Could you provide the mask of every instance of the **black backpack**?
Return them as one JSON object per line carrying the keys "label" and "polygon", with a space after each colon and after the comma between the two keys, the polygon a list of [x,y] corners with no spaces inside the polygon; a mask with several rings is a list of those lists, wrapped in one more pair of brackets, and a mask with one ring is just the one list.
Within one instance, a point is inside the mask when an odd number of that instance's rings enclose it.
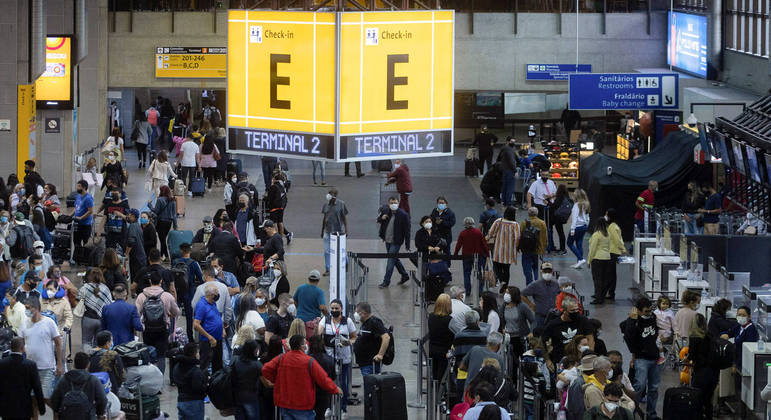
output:
{"label": "black backpack", "polygon": [[34,253],[34,232],[29,226],[23,225],[17,225],[11,229],[16,232],[17,238],[15,243],[10,250],[12,258],[25,259]]}
{"label": "black backpack", "polygon": [[519,250],[524,253],[533,254],[537,251],[540,229],[536,227],[527,220],[524,225],[524,228],[521,233],[519,241]]}
{"label": "black backpack", "polygon": [[189,269],[189,264],[184,261],[178,260],[171,268],[171,272],[177,295],[180,298],[186,295],[188,289]]}
{"label": "black backpack", "polygon": [[574,203],[573,201],[566,197],[564,197],[560,205],[553,210],[553,221],[562,224],[566,223],[569,218],[571,214]]}
{"label": "black backpack", "polygon": [[229,409],[233,407],[234,403],[233,376],[231,366],[226,366],[211,375],[207,389],[207,394],[214,407],[220,410]]}
{"label": "black backpack", "polygon": [[725,369],[732,366],[734,364],[735,350],[734,344],[724,339],[718,337],[710,339],[709,348],[709,364],[713,367],[720,369]]}
{"label": "black backpack", "polygon": [[167,329],[165,317],[165,309],[161,298],[162,292],[153,296],[144,295],[148,298],[145,300],[142,311],[145,327],[145,332],[167,332]]}
{"label": "black backpack", "polygon": [[59,412],[59,418],[66,419],[86,419],[90,417],[93,407],[92,401],[88,397],[84,391],[84,389],[88,381],[86,381],[80,388],[76,388],[71,382],[70,385],[71,389],[64,394]]}
{"label": "black backpack", "polygon": [[486,235],[489,233],[491,228],[495,221],[499,219],[501,217],[496,217],[490,216],[492,217],[488,217],[483,225],[483,230],[484,228],[483,234]]}
{"label": "black backpack", "polygon": [[395,346],[393,332],[393,326],[390,326],[387,331],[387,333],[390,339],[382,360],[383,364],[387,365],[391,365],[393,363],[395,356]]}

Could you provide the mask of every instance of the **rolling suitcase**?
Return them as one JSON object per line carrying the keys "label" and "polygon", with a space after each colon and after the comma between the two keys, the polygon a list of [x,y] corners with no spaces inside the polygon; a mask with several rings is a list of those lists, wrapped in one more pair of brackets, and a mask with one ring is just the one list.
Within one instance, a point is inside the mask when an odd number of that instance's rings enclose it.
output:
{"label": "rolling suitcase", "polygon": [[177,216],[179,216],[184,217],[186,212],[186,198],[183,194],[182,196],[176,196],[174,197],[176,204],[176,208]]}
{"label": "rolling suitcase", "polygon": [[194,235],[192,231],[188,230],[172,230],[168,233],[167,240],[168,251],[172,261],[177,258],[181,257],[179,249],[180,245],[184,243],[192,244],[192,242]]}
{"label": "rolling suitcase", "polygon": [[192,176],[190,180],[190,190],[193,196],[202,197],[204,196],[206,189],[206,179],[199,173],[195,174],[195,176]]}
{"label": "rolling suitcase", "polygon": [[479,170],[478,161],[473,159],[467,159],[464,161],[465,165],[465,176],[470,177],[477,177],[479,173]]}
{"label": "rolling suitcase", "polygon": [[382,372],[379,374],[374,374],[365,376],[363,381],[364,395],[364,420],[406,420],[408,417],[407,413],[405,381],[401,374],[394,372]]}
{"label": "rolling suitcase", "polygon": [[700,419],[703,417],[702,412],[703,407],[700,396],[700,391],[695,388],[687,386],[681,386],[679,387],[669,388],[665,393],[663,409],[663,420],[679,420]]}

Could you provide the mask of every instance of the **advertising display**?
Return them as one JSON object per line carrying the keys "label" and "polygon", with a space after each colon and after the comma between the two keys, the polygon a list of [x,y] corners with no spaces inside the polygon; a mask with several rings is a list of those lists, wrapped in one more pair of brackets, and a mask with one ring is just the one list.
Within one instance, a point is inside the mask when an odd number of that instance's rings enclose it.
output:
{"label": "advertising display", "polygon": [[156,47],[155,52],[155,78],[225,78],[227,74],[227,48],[219,47]]}
{"label": "advertising display", "polygon": [[340,161],[373,160],[386,158],[447,155],[452,154],[454,17],[453,11],[360,12],[330,13],[230,10],[228,16],[228,152]]}
{"label": "advertising display", "polygon": [[311,159],[334,159],[335,117],[335,13],[229,10],[228,15],[228,94],[227,121],[229,133],[228,151],[237,153],[282,156]]}
{"label": "advertising display", "polygon": [[46,71],[35,81],[35,91],[38,108],[63,109],[73,109],[72,90],[72,38],[68,36],[48,36],[46,40]]}
{"label": "advertising display", "polygon": [[[339,160],[370,160],[377,158],[415,157],[415,155],[434,156],[452,154],[452,141],[454,49],[454,11],[405,11],[400,12],[357,12],[341,14],[340,99],[340,149]],[[367,143],[367,137],[380,147],[357,147]]]}
{"label": "advertising display", "polygon": [[706,16],[670,11],[668,17],[667,64],[677,69],[703,78],[707,78],[707,43],[708,37]]}

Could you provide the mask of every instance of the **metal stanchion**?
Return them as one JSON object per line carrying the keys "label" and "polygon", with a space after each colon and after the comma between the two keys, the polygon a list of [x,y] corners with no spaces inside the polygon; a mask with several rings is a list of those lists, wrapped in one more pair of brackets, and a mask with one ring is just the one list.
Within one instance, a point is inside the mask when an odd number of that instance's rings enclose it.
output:
{"label": "metal stanchion", "polygon": [[472,272],[471,285],[472,290],[471,291],[471,295],[472,303],[475,304],[479,301],[480,296],[479,295],[479,289],[481,278],[481,274],[478,269],[478,255],[474,255]]}
{"label": "metal stanchion", "polygon": [[417,309],[420,305],[420,301],[418,293],[417,280],[416,276],[415,271],[410,271],[410,285],[412,300],[412,317],[410,321],[404,323],[403,326],[408,327],[415,328],[420,326],[417,318],[419,309]]}
{"label": "metal stanchion", "polygon": [[519,418],[524,418],[524,380],[522,371],[521,367],[521,363],[518,364],[517,377],[517,388],[518,394],[517,403],[517,407],[516,407],[518,415],[522,417]]}
{"label": "metal stanchion", "polygon": [[423,348],[422,336],[416,339],[418,347],[417,356],[417,387],[416,394],[417,396],[416,401],[408,403],[408,407],[415,408],[425,408],[426,404],[424,403],[422,394],[423,370]]}
{"label": "metal stanchion", "polygon": [[432,362],[429,358],[427,365],[426,379],[427,391],[426,416],[426,420],[434,420],[435,416],[435,394],[433,391],[433,381],[434,383],[432,372]]}

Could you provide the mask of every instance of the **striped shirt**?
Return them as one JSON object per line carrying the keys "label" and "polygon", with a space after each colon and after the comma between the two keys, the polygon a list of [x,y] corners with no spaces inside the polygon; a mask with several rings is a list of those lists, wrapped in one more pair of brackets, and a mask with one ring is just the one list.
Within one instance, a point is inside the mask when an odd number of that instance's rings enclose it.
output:
{"label": "striped shirt", "polygon": [[98,284],[95,294],[95,283],[87,283],[80,289],[78,298],[84,300],[84,304],[87,314],[95,315],[96,319],[101,318],[102,310],[105,306],[113,302],[110,290],[105,284]]}
{"label": "striped shirt", "polygon": [[487,235],[487,240],[494,242],[492,253],[492,261],[504,264],[516,264],[517,260],[517,249],[520,233],[519,223],[499,218],[492,225]]}

